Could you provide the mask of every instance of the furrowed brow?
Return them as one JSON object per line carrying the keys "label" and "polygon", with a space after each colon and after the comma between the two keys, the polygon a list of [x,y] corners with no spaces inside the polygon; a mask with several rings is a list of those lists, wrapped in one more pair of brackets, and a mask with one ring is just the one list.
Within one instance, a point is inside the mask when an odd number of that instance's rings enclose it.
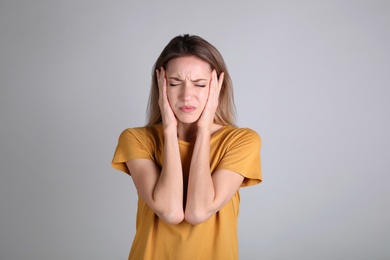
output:
{"label": "furrowed brow", "polygon": [[170,77],[167,79],[178,81],[184,81],[179,78],[175,77]]}
{"label": "furrowed brow", "polygon": [[194,83],[202,81],[206,81],[206,79],[195,79],[197,80],[192,80],[192,82],[196,82]]}

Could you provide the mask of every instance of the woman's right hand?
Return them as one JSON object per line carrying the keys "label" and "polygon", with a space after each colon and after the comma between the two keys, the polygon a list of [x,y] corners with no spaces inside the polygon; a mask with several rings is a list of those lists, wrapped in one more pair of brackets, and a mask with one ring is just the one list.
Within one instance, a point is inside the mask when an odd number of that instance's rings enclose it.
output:
{"label": "woman's right hand", "polygon": [[177,125],[177,120],[175,115],[169,103],[167,93],[167,84],[166,75],[165,71],[163,67],[161,67],[160,70],[156,70],[158,86],[159,88],[159,105],[163,123],[164,128],[166,129],[171,127],[176,129]]}

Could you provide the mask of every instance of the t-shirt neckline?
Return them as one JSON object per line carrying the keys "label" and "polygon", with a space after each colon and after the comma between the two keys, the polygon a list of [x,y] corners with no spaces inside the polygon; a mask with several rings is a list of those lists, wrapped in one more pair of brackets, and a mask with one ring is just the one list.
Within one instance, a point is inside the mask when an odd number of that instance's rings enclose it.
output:
{"label": "t-shirt neckline", "polygon": [[[211,135],[210,141],[211,143],[212,139],[217,138],[215,137],[219,135],[219,134],[223,132],[223,130],[227,128],[229,126],[227,125],[223,125],[221,128],[216,131]],[[195,143],[193,142],[189,142],[179,139],[178,140],[180,145],[193,146],[194,146]]]}

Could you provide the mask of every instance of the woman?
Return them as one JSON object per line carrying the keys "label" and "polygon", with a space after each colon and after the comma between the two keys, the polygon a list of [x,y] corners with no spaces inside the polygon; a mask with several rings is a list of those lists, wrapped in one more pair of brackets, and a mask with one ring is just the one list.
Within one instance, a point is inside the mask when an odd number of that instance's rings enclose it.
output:
{"label": "woman", "polygon": [[239,188],[260,183],[261,179],[260,160],[260,138],[256,132],[247,128],[236,128],[234,121],[234,109],[232,84],[225,64],[221,55],[215,47],[200,37],[186,35],[173,38],[161,53],[154,66],[149,104],[149,123],[144,127],[126,129],[120,136],[112,164],[114,168],[128,173],[132,178],[138,193],[137,231],[128,259],[206,259],[238,259],[237,220],[239,209]]}

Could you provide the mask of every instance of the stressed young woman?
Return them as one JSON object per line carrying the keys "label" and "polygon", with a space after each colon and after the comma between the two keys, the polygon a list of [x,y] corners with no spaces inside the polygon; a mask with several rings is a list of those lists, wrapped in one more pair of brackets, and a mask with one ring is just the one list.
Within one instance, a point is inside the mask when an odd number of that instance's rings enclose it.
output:
{"label": "stressed young woman", "polygon": [[261,139],[255,131],[247,128],[238,128],[234,121],[234,107],[232,83],[228,71],[221,55],[215,47],[198,36],[183,35],[173,38],[164,49],[158,58],[153,69],[152,83],[148,109],[150,117],[146,126],[126,129],[120,136],[112,163],[113,167],[130,174],[138,192],[137,230],[128,259],[238,259],[237,223],[239,210],[239,188],[260,183],[261,179],[260,154]]}

